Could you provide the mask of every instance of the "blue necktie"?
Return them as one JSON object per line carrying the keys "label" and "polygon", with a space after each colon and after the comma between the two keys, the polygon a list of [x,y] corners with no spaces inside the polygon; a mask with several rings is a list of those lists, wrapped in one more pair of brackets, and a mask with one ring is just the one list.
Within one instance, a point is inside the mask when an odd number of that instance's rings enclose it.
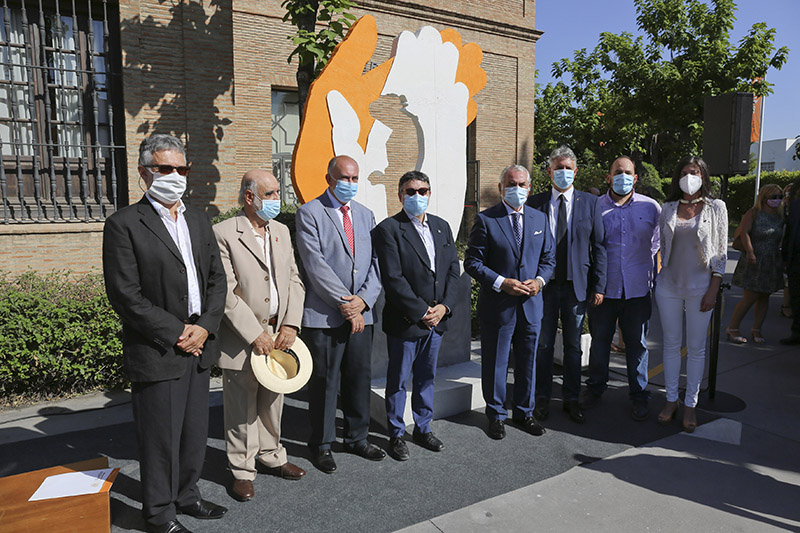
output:
{"label": "blue necktie", "polygon": [[517,247],[521,249],[522,239],[522,233],[519,218],[522,214],[518,212],[514,212],[516,213],[512,213],[513,229],[516,241]]}

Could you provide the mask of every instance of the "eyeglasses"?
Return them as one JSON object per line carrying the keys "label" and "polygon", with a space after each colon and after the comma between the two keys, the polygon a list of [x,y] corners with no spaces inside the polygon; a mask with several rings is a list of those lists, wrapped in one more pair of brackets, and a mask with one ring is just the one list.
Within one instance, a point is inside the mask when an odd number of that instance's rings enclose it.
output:
{"label": "eyeglasses", "polygon": [[783,199],[785,195],[781,194],[774,194],[766,198],[769,199]]}
{"label": "eyeglasses", "polygon": [[418,194],[421,196],[427,196],[430,190],[428,187],[422,187],[417,189],[411,188],[406,188],[404,192],[405,192],[406,195],[410,197],[415,195]]}
{"label": "eyeglasses", "polygon": [[160,174],[165,175],[170,174],[174,171],[182,176],[186,176],[190,170],[190,166],[183,166],[161,165],[152,165],[147,167],[151,172],[157,172]]}

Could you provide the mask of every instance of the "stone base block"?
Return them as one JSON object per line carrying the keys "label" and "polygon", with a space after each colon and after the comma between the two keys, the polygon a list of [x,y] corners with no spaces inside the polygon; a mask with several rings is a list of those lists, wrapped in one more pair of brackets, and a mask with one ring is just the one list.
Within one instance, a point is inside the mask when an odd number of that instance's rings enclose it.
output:
{"label": "stone base block", "polygon": [[[434,406],[434,419],[446,418],[463,412],[484,407],[485,403],[482,396],[481,387],[481,367],[479,363],[470,361],[445,367],[438,368],[435,383]],[[372,380],[371,411],[371,417],[383,427],[386,428],[385,392],[386,378]],[[408,391],[404,417],[409,433],[413,428],[413,417],[411,409],[411,391]]]}

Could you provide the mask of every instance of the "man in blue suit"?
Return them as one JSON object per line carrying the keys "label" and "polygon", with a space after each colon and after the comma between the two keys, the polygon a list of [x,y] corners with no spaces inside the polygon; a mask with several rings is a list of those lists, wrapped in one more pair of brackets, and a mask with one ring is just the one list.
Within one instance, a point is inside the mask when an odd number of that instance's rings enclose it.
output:
{"label": "man in blue suit", "polygon": [[314,465],[324,473],[333,473],[337,468],[331,452],[331,443],[336,440],[335,419],[340,382],[342,406],[344,417],[344,450],[377,462],[385,457],[385,452],[367,441],[370,418],[370,384],[374,305],[381,290],[377,260],[373,253],[370,233],[375,226],[374,215],[368,208],[352,200],[358,190],[358,164],[348,156],[337,156],[330,161],[326,176],[328,187],[322,195],[300,207],[296,215],[296,242],[303,269],[303,279],[306,289],[301,336],[311,352],[314,368],[309,383],[309,409],[311,428],[310,446]]}
{"label": "man in blue suit", "polygon": [[404,412],[408,379],[413,372],[412,408],[415,425],[413,441],[432,451],[441,451],[445,445],[433,433],[430,426],[433,415],[434,383],[438,352],[454,306],[455,288],[460,275],[460,268],[451,229],[446,221],[426,212],[430,195],[430,181],[427,175],[418,171],[409,171],[399,179],[398,194],[404,208],[395,215],[382,221],[373,232],[373,243],[377,253],[386,300],[383,310],[383,329],[387,336],[388,367],[385,399],[390,439],[388,453],[401,462],[409,458],[408,449],[403,439],[405,431]]}
{"label": "man in blue suit", "polygon": [[464,264],[466,272],[480,283],[480,288],[477,311],[481,330],[482,386],[489,426],[488,436],[497,440],[505,437],[507,370],[512,344],[514,353],[514,383],[512,420],[532,435],[541,436],[545,431],[533,415],[537,348],[537,343],[542,315],[542,298],[540,294],[547,280],[551,278],[555,264],[551,235],[547,230],[547,219],[543,214],[524,205],[531,187],[529,171],[521,165],[512,165],[503,170],[498,187],[503,201],[477,214],[471,234]]}
{"label": "man in blue suit", "polygon": [[597,196],[574,189],[573,182],[577,170],[575,153],[564,145],[550,153],[548,171],[552,184],[551,190],[531,197],[526,204],[546,215],[548,223],[548,230],[554,242],[555,254],[555,269],[543,292],[544,307],[536,377],[536,415],[540,420],[548,417],[552,387],[554,346],[559,315],[561,319],[563,347],[563,382],[562,386],[563,408],[572,420],[578,423],[586,422],[579,402],[582,351],[580,341],[587,302],[594,306],[602,304],[606,281],[606,252],[603,246],[604,228],[602,216],[596,208]]}

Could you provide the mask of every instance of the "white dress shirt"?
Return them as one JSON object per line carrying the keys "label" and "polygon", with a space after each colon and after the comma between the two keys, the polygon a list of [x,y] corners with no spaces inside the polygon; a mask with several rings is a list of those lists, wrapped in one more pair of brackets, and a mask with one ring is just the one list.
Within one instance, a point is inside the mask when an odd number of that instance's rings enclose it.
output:
{"label": "white dress shirt", "polygon": [[429,260],[431,270],[435,273],[435,247],[432,233],[428,221],[427,216],[423,216],[425,220],[421,221],[416,217],[404,210],[406,214],[409,218],[420,237],[426,250]]}
{"label": "white dress shirt", "polygon": [[[568,257],[571,243],[571,233],[574,192],[575,188],[572,186],[563,193],[554,188],[551,188],[551,199],[549,203],[549,224],[554,246],[554,254],[556,245],[557,231],[557,224],[559,204],[559,196],[564,195],[567,223],[567,234],[566,232]],[[567,268],[567,280],[573,280],[571,261],[568,261]],[[553,277],[556,277],[554,272]]]}
{"label": "white dress shirt", "polygon": [[277,316],[279,303],[278,298],[278,293],[273,274],[271,247],[271,241],[269,235],[269,224],[265,229],[267,238],[259,234],[251,223],[250,228],[260,248],[263,252],[263,257],[264,263],[267,267],[270,288],[269,311],[269,317]]}
{"label": "white dress shirt", "polygon": [[339,220],[343,227],[343,212],[340,210],[343,205],[349,207],[348,213],[354,230],[355,229],[354,218],[352,214],[352,210],[350,202],[343,204],[332,194],[329,188],[325,191],[330,200],[332,205],[335,209]]}
{"label": "white dress shirt", "polygon": [[187,223],[183,214],[186,208],[181,199],[178,201],[177,214],[177,221],[173,219],[168,209],[146,192],[146,196],[164,224],[173,241],[180,252],[186,270],[188,285],[188,316],[201,315],[202,308],[197,271],[192,252],[191,239]]}

